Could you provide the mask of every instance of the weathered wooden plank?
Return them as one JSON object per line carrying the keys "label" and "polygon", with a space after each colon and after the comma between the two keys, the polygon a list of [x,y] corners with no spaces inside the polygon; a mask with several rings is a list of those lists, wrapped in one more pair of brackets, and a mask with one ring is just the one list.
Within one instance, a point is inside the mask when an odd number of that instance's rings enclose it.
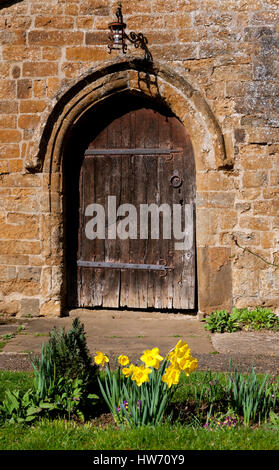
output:
{"label": "weathered wooden plank", "polygon": [[[160,200],[161,204],[168,204],[172,207],[172,189],[169,183],[169,175],[172,174],[173,160],[177,156],[172,154],[169,156],[161,154],[158,158],[158,191],[160,195]],[[172,308],[173,300],[173,271],[168,271],[167,275],[159,280],[162,299],[161,304],[162,308]],[[158,116],[159,124],[159,138],[158,147],[161,149],[165,147],[172,149],[173,145],[171,137],[171,130],[170,123],[173,118],[160,115]],[[171,239],[166,239],[162,238],[160,242],[160,258],[165,260],[166,264],[172,264],[173,239],[171,235]]]}
{"label": "weathered wooden plank", "polygon": [[[173,145],[180,145],[184,147],[184,154],[178,154],[175,158],[173,171],[177,173],[182,179],[182,185],[177,188],[173,188],[173,203],[181,205],[181,229],[187,228],[192,234],[194,229],[192,224],[192,220],[185,220],[185,208],[187,204],[191,204],[194,198],[192,180],[195,176],[191,151],[191,145],[185,137],[185,130],[183,125],[172,120],[171,131]],[[174,264],[177,268],[174,273],[174,308],[181,309],[189,309],[194,307],[194,297],[195,293],[192,287],[194,277],[195,265],[195,257],[191,256],[188,260],[186,252],[190,250],[193,255],[194,246],[192,245],[189,249],[179,250],[174,250]]]}
{"label": "weathered wooden plank", "polygon": [[[133,172],[133,163],[130,158],[130,154],[124,155],[121,156],[122,163],[121,186],[121,203],[124,204],[131,203],[131,194],[133,194],[135,190],[134,183],[134,178],[131,177]],[[123,116],[121,120],[122,129],[121,144],[122,149],[130,148],[134,143],[131,130],[132,122],[132,113],[130,112]],[[129,271],[122,271],[120,274],[121,285],[120,296],[120,306],[124,307],[128,307],[130,280],[132,273]],[[131,263],[130,256],[130,238],[121,241],[121,253],[120,257],[123,262]]]}
{"label": "weathered wooden plank", "polygon": [[[138,176],[137,180],[142,179],[137,194],[137,207],[139,208],[141,204],[150,204],[150,202],[156,202],[157,197],[156,193],[157,183],[156,179],[157,167],[157,156],[149,155],[151,156],[144,155],[135,157],[135,162],[138,163]],[[158,120],[154,111],[146,109],[143,109],[137,112],[136,123],[135,148],[158,148]],[[137,251],[137,257],[147,263],[159,264],[159,260],[154,253],[154,247],[158,242],[153,240],[149,237],[146,239],[140,239],[140,227],[138,227],[138,237],[140,240]],[[155,274],[143,272],[141,273],[136,273],[139,295],[139,308],[146,308],[148,304],[149,277]]]}
{"label": "weathered wooden plank", "polygon": [[[85,235],[85,226],[89,219],[85,214],[85,210],[88,205],[94,203],[98,203],[105,206],[106,199],[102,189],[102,180],[109,168],[108,163],[108,159],[101,161],[96,158],[92,160],[85,157],[81,171],[83,182],[80,189],[81,199],[81,227],[80,255],[79,259],[90,260],[103,260],[105,256],[105,240],[98,238],[89,241]],[[104,273],[93,269],[84,269],[80,268],[82,275],[82,284],[80,287],[81,293],[80,306],[102,306],[103,300],[103,281]],[[104,147],[107,145],[107,128],[105,128],[95,139],[91,146]]]}
{"label": "weathered wooden plank", "polygon": [[[121,183],[122,177],[121,160],[112,156],[105,156],[102,158],[108,158],[109,160],[108,172],[106,173],[102,183],[103,191],[106,196],[115,196],[116,209],[120,205]],[[103,276],[103,307],[113,307],[117,308],[119,306],[120,286],[120,271],[110,270],[112,271],[104,271]],[[121,146],[121,134],[122,132],[121,119],[117,119],[109,126],[107,140],[107,148],[116,148]],[[105,240],[105,261],[120,261],[120,240],[116,237],[115,239],[111,239],[108,235]],[[107,201],[106,203],[106,231],[109,230],[107,217],[108,213]]]}

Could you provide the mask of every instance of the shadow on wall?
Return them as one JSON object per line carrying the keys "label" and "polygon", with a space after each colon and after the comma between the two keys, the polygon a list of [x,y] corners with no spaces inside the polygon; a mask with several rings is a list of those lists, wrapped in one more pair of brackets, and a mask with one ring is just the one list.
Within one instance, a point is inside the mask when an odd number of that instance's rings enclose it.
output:
{"label": "shadow on wall", "polygon": [[12,5],[13,4],[22,2],[24,0],[0,0],[0,10],[4,8],[6,8]]}

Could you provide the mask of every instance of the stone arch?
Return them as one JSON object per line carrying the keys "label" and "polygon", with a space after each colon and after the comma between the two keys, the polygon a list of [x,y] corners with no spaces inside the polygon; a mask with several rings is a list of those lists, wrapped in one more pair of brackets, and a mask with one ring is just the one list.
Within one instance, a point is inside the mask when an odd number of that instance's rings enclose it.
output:
{"label": "stone arch", "polygon": [[[194,150],[197,174],[203,174],[210,170],[219,170],[231,168],[231,161],[227,158],[224,140],[221,129],[208,104],[199,91],[181,75],[160,63],[150,64],[141,59],[127,58],[107,63],[98,69],[91,70],[56,97],[56,102],[51,111],[46,111],[42,118],[42,123],[36,134],[33,144],[29,146],[29,153],[25,163],[27,171],[43,173],[45,183],[43,188],[42,201],[42,254],[46,260],[43,269],[43,275],[46,280],[46,289],[41,313],[45,314],[50,309],[55,314],[61,314],[64,307],[63,302],[63,291],[65,287],[63,236],[63,216],[64,212],[63,193],[63,162],[65,146],[72,129],[79,123],[83,116],[103,101],[116,94],[125,92],[138,93],[165,104],[184,125],[191,139]],[[200,282],[199,290],[204,291],[207,276],[199,276]],[[204,265],[205,259],[197,260],[198,267]]]}
{"label": "stone arch", "polygon": [[161,63],[151,64],[141,59],[127,59],[110,62],[100,68],[89,71],[75,82],[67,90],[63,90],[56,96],[54,104],[42,114],[41,123],[29,148],[25,164],[26,169],[30,171],[41,170],[48,171],[49,165],[60,165],[64,138],[69,128],[76,123],[81,116],[103,99],[110,95],[124,90],[137,91],[157,100],[161,99],[184,124],[191,138],[194,148],[197,168],[221,169],[231,167],[231,161],[227,158],[223,134],[219,124],[203,95],[183,76]]}

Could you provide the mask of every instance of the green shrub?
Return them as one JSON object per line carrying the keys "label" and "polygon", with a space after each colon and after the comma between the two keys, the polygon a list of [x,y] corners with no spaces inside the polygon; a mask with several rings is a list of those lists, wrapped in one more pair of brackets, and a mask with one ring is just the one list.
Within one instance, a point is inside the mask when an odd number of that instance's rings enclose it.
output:
{"label": "green shrub", "polygon": [[273,311],[267,308],[256,307],[255,309],[250,310],[247,308],[240,309],[234,308],[232,312],[238,319],[238,321],[242,328],[257,330],[264,329],[274,329],[279,327],[279,318],[275,315]]}
{"label": "green shrub", "polygon": [[99,397],[94,393],[99,390],[97,380],[98,368],[93,362],[86,343],[84,328],[77,317],[73,322],[72,328],[66,333],[63,327],[59,332],[55,327],[51,330],[48,344],[43,343],[40,356],[30,357],[34,374],[33,387],[24,392],[20,390],[6,391],[4,399],[0,404],[0,421],[19,423],[32,421],[39,416],[55,417],[60,416],[76,416],[83,419],[85,412],[91,414],[92,406]]}
{"label": "green shrub", "polygon": [[216,332],[220,333],[227,332],[234,332],[240,330],[240,326],[237,320],[237,315],[233,313],[231,315],[227,310],[218,311],[212,313],[205,319],[206,323],[205,328],[212,332]]}
{"label": "green shrub", "polygon": [[55,327],[51,330],[48,344],[43,343],[42,347],[41,356],[30,357],[34,372],[34,387],[42,408],[50,411],[61,412],[74,413],[81,417],[88,411],[89,399],[92,406],[92,400],[97,398],[96,391],[98,390],[97,375],[98,367],[94,365],[87,346],[84,328],[77,317],[73,322],[71,329],[66,333],[64,327],[59,331]]}
{"label": "green shrub", "polygon": [[79,322],[81,321],[77,318],[73,320],[72,327],[67,333],[63,327],[60,331],[54,327],[50,333],[49,342],[46,349],[55,364],[57,376],[73,379],[78,379],[82,381],[85,392],[92,393],[97,389],[97,379],[98,367],[94,364],[87,345],[84,325]]}
{"label": "green shrub", "polygon": [[242,329],[251,330],[257,330],[266,329],[279,330],[279,318],[268,308],[257,307],[253,309],[244,308],[242,309],[238,309],[234,307],[230,313],[226,310],[217,310],[209,315],[205,319],[205,328],[212,332],[216,332],[220,333],[227,332],[234,332]]}

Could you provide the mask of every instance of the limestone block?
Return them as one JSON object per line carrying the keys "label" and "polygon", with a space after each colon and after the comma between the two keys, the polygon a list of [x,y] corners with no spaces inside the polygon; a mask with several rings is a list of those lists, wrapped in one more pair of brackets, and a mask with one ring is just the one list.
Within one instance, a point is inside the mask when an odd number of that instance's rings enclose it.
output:
{"label": "limestone block", "polygon": [[44,316],[53,317],[57,317],[61,315],[61,305],[60,301],[56,300],[49,300],[41,305],[40,310],[40,315]]}
{"label": "limestone block", "polygon": [[199,310],[203,312],[210,313],[216,309],[227,309],[230,311],[232,307],[232,276],[230,256],[231,254],[231,249],[227,248],[200,248],[198,250],[198,266],[199,296]]}
{"label": "limestone block", "polygon": [[40,303],[39,298],[24,298],[20,300],[21,305],[20,316],[25,317],[35,317],[40,315],[40,309],[39,307]]}
{"label": "limestone block", "polygon": [[0,301],[0,315],[8,316],[12,316],[16,315],[20,312],[21,304],[20,306],[20,301],[16,300],[10,300],[12,301],[6,300],[8,301]]}

